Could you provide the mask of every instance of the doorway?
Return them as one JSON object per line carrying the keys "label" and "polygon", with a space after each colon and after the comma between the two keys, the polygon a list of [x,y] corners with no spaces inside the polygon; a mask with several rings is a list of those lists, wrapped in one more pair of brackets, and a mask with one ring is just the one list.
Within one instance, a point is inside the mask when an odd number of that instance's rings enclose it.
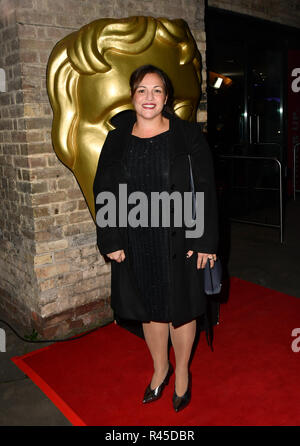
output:
{"label": "doorway", "polygon": [[288,197],[287,190],[287,180],[291,173],[287,168],[287,55],[292,42],[298,41],[295,36],[299,37],[299,31],[282,25],[214,8],[208,7],[206,11],[207,57],[208,85],[207,92],[208,114],[208,140],[216,158],[216,173],[218,185],[231,218],[240,221],[274,227],[280,229],[282,239],[282,226],[285,202]]}

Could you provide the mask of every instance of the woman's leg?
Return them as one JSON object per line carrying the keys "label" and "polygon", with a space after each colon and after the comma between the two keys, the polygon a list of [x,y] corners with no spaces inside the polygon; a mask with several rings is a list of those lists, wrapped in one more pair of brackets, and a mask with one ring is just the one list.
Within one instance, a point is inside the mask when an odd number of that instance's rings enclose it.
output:
{"label": "woman's leg", "polygon": [[146,343],[147,343],[149,349],[153,360],[154,368],[154,372],[151,383],[151,389],[155,388],[161,384],[167,374],[169,365],[168,362],[168,349],[169,327],[169,323],[155,322],[151,321],[151,322],[142,324]]}
{"label": "woman's leg", "polygon": [[196,331],[196,320],[194,320],[175,328],[173,326],[170,322],[170,334],[172,343],[174,350],[176,363],[175,378],[175,388],[177,396],[182,396],[187,389],[188,381],[188,368],[191,352],[195,337]]}

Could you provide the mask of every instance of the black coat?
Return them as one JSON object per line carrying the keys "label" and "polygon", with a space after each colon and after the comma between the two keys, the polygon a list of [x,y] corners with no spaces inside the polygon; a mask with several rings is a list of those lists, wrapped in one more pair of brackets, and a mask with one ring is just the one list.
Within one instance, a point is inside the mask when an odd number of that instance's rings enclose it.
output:
{"label": "black coat", "polygon": [[[195,190],[204,192],[204,232],[201,238],[185,238],[185,227],[170,227],[170,246],[171,252],[170,261],[172,291],[169,304],[173,326],[177,326],[200,317],[200,329],[206,329],[218,321],[218,304],[203,293],[203,269],[196,269],[197,252],[208,253],[216,253],[218,245],[218,215],[212,156],[199,124],[182,120],[170,114],[165,114],[170,120],[170,160],[169,173],[170,195],[173,191],[186,192],[190,191],[190,182],[189,165],[187,153],[191,153]],[[126,258],[122,263],[111,261],[111,305],[116,315],[121,318],[130,320],[147,321],[147,315],[134,280],[132,268],[129,261],[128,250],[127,227],[109,227],[101,228],[97,227],[97,243],[100,253],[104,255],[120,249],[124,250]],[[126,183],[124,168],[125,151],[136,117],[135,112],[129,111],[119,114],[112,122],[116,129],[109,132],[102,149],[94,182],[94,198],[102,191],[111,191],[118,197],[119,183]],[[193,250],[194,254],[190,258],[186,258],[187,250]],[[102,205],[95,203],[96,214]]]}

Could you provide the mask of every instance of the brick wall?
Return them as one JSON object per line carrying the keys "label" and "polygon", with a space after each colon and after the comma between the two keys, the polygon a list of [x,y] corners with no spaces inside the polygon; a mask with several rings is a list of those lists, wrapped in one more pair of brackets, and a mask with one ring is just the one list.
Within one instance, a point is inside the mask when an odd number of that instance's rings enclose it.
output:
{"label": "brick wall", "polygon": [[203,95],[198,119],[206,122],[206,83],[204,13],[204,0],[108,0],[104,2],[100,0],[0,0],[0,42],[1,46],[0,67],[5,69],[8,80],[7,93],[0,93],[0,175],[1,179],[0,206],[0,297],[0,311],[8,318],[23,325],[28,330],[34,327],[44,337],[53,338],[67,335],[113,319],[109,304],[110,292],[110,264],[105,262],[97,250],[94,224],[73,174],[58,160],[52,148],[51,135],[52,112],[46,92],[46,65],[51,51],[58,40],[87,23],[102,17],[122,17],[137,15],[165,16],[169,18],[183,18],[189,23],[203,57]]}
{"label": "brick wall", "polygon": [[19,50],[18,27],[16,17],[16,1],[1,1],[0,56],[0,66],[5,70],[7,82],[7,92],[0,93],[0,179],[1,183],[0,194],[0,290],[1,295],[0,310],[6,309],[12,316],[17,313],[23,324],[28,324],[30,318],[26,307],[30,304],[32,308],[37,309],[36,300],[38,295],[35,275],[32,267],[34,255],[34,232],[33,213],[30,194],[29,171],[29,161],[26,155],[27,151],[22,84],[22,69]]}

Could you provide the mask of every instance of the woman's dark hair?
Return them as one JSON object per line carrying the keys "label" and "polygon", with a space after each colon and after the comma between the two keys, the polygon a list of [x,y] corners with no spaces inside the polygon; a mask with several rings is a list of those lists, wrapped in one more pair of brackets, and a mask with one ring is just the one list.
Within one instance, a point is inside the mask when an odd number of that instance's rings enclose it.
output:
{"label": "woman's dark hair", "polygon": [[147,64],[149,65],[144,65],[139,67],[131,74],[130,81],[131,97],[133,97],[138,86],[146,74],[151,73],[155,73],[160,76],[163,82],[165,90],[165,94],[167,95],[167,101],[164,109],[170,113],[174,113],[173,108],[173,94],[174,92],[172,84],[168,76],[164,71],[157,67],[153,65]]}

